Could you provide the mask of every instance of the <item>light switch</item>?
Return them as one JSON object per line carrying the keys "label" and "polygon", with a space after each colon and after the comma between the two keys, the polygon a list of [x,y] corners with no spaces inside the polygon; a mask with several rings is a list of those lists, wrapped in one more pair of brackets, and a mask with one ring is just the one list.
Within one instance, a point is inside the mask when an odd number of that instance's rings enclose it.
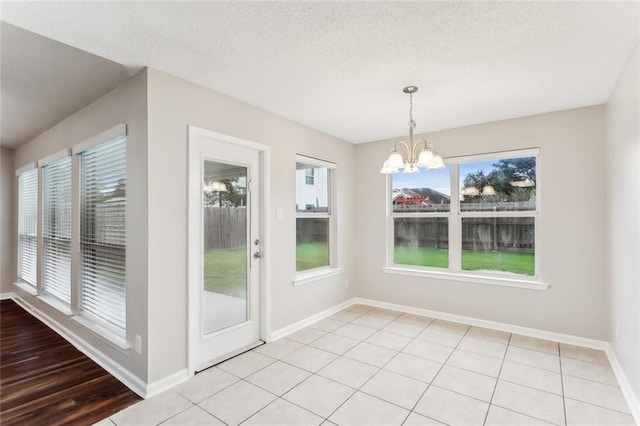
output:
{"label": "light switch", "polygon": [[277,208],[276,211],[276,215],[277,219],[281,220],[283,217],[283,212],[282,208]]}

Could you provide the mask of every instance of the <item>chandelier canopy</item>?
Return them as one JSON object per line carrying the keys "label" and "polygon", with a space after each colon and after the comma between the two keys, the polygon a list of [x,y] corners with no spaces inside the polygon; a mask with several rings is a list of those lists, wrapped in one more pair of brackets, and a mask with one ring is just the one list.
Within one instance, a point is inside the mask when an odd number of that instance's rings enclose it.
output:
{"label": "chandelier canopy", "polygon": [[[409,118],[409,144],[402,140],[396,142],[390,152],[389,156],[384,162],[380,173],[387,174],[393,174],[397,173],[402,169],[402,174],[412,174],[419,173],[421,168],[428,170],[435,170],[444,168],[445,166],[443,159],[437,152],[433,144],[429,143],[424,139],[419,139],[414,142],[413,135],[416,124],[413,118],[413,94],[418,91],[418,86],[408,86],[403,88],[403,92],[408,94],[410,99]],[[398,150],[402,146],[407,155],[403,156]]]}

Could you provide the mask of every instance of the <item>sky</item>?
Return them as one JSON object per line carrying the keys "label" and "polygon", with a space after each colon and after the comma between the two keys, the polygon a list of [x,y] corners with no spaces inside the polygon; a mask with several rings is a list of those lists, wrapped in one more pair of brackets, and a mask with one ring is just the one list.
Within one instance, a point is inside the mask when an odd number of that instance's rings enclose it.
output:
{"label": "sky", "polygon": [[[407,175],[400,173],[392,175],[392,188],[431,188],[447,195],[451,196],[450,181],[451,166],[447,165],[444,169],[425,172],[422,168],[420,173]],[[460,178],[460,184],[468,174],[483,170],[485,175],[492,171],[495,160],[489,160],[489,161],[466,163],[459,164]]]}

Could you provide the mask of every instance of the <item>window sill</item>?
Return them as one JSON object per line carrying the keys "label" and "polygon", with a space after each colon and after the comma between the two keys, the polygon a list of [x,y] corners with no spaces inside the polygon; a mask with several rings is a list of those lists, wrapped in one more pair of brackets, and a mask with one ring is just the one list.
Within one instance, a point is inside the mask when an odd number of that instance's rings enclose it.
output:
{"label": "window sill", "polygon": [[73,314],[69,306],[64,303],[53,296],[46,294],[42,294],[37,297],[48,305],[52,307],[58,311],[68,316],[70,316]]}
{"label": "window sill", "polygon": [[15,286],[25,292],[33,296],[37,296],[37,289],[29,284],[28,284],[24,282],[15,282]]}
{"label": "window sill", "polygon": [[337,268],[327,267],[314,270],[307,272],[298,273],[295,278],[293,282],[293,286],[295,287],[312,283],[319,280],[333,276],[339,275],[342,271],[342,268]]}
{"label": "window sill", "polygon": [[91,331],[99,337],[116,348],[124,352],[128,352],[131,347],[126,340],[126,339],[116,334],[93,319],[85,315],[80,314],[73,317],[73,319]]}
{"label": "window sill", "polygon": [[525,279],[496,276],[489,276],[466,273],[443,272],[437,271],[409,268],[394,266],[381,268],[384,273],[402,275],[422,277],[473,283],[486,285],[490,285],[519,288],[544,291],[548,290],[549,284],[533,279]]}

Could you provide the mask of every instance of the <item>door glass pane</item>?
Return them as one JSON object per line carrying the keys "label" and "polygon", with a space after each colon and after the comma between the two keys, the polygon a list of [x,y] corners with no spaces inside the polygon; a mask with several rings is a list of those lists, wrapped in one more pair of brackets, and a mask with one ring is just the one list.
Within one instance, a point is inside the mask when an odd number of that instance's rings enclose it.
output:
{"label": "door glass pane", "polygon": [[247,321],[248,256],[247,231],[247,167],[238,166],[210,161],[204,161],[203,201],[203,225],[204,239],[202,311],[203,333],[207,334]]}

